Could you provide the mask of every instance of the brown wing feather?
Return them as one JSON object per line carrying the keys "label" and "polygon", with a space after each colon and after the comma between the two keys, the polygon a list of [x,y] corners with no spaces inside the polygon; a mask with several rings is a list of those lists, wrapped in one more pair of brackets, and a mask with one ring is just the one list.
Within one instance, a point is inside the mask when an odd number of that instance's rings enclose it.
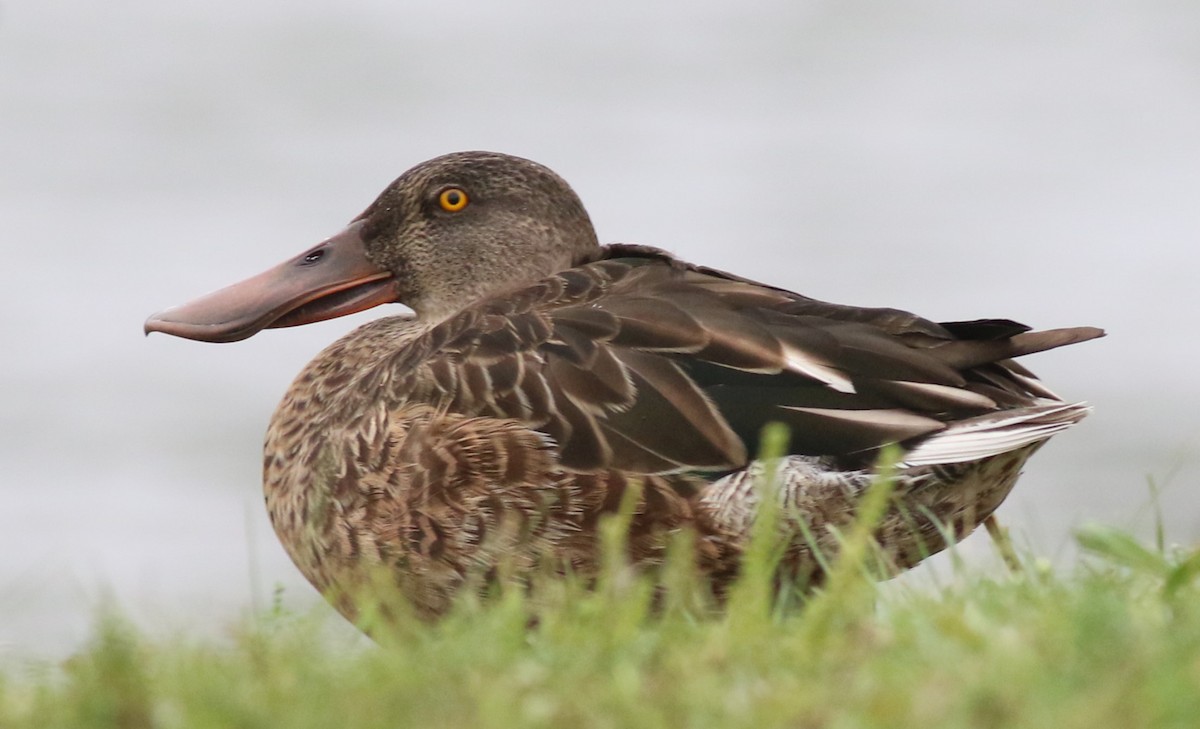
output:
{"label": "brown wing feather", "polygon": [[763,424],[775,420],[792,425],[792,452],[819,455],[866,453],[888,442],[911,441],[942,429],[949,420],[1029,401],[1045,393],[1025,370],[1004,363],[1005,358],[1098,336],[1098,331],[1085,328],[1038,333],[1003,319],[940,325],[900,310],[859,308],[829,304],[708,269],[691,267],[652,250],[625,247],[612,250],[614,258],[583,265],[500,299],[484,301],[429,330],[422,345],[409,389],[448,410],[466,415],[484,414],[517,420],[554,438],[564,467],[584,473],[612,469],[641,473],[728,469],[744,464]]}

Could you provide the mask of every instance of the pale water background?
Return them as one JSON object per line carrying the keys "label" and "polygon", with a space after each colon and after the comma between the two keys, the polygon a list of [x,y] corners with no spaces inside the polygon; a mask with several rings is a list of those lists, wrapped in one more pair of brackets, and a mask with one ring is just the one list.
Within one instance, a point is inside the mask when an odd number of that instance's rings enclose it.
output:
{"label": "pale water background", "polygon": [[[1102,324],[1109,338],[1027,359],[1056,390],[1096,405],[1094,416],[1041,451],[1000,514],[1017,536],[1051,558],[1068,553],[1072,526],[1099,520],[1151,533],[1148,477],[1160,483],[1169,540],[1200,540],[1200,386],[1197,381],[1200,262],[1200,4],[1159,0],[1035,2],[700,2],[571,4],[560,2],[206,2],[14,0],[0,4],[0,429],[0,657],[60,657],[79,645],[99,604],[109,599],[154,630],[219,631],[284,584],[287,603],[302,608],[318,599],[287,562],[263,514],[259,489],[261,436],[275,403],[295,372],[323,345],[377,312],[219,346],[140,334],[147,314],[250,275],[339,229],[406,167],[443,152],[480,147],[536,158],[569,178],[588,205],[603,240],[655,244],[697,261],[838,302],[905,307],[938,320],[1007,316],[1041,327]],[[986,559],[987,539],[977,535],[963,546],[968,559]]]}

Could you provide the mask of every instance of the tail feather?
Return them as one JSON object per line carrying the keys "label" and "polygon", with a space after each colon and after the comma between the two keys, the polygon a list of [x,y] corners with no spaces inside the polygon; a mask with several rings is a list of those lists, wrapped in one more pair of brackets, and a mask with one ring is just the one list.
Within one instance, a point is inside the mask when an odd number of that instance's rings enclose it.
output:
{"label": "tail feather", "polygon": [[1051,402],[1018,409],[991,413],[958,422],[920,442],[904,456],[902,465],[909,467],[940,465],[973,461],[1008,452],[1045,440],[1079,422],[1090,412],[1091,408],[1085,403]]}
{"label": "tail feather", "polygon": [[1104,330],[1094,327],[1073,327],[1021,333],[1006,339],[996,340],[972,340],[962,339],[939,344],[932,350],[943,363],[960,370],[976,367],[1004,359],[1018,357],[1105,336]]}
{"label": "tail feather", "polygon": [[1015,335],[1010,341],[1014,349],[1010,357],[1017,357],[1094,339],[1105,335],[1104,330],[1094,327],[1086,326],[1027,332]]}

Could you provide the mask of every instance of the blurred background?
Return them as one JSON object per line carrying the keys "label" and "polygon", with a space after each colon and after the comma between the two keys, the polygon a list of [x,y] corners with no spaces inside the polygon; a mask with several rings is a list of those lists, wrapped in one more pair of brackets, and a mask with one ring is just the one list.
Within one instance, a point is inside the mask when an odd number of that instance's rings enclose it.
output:
{"label": "blurred background", "polygon": [[[221,631],[283,587],[284,603],[302,609],[319,600],[279,549],[260,502],[261,440],[272,409],[293,376],[321,347],[378,311],[220,346],[140,333],[150,313],[248,276],[335,232],[407,166],[448,151],[485,148],[535,158],[569,179],[588,205],[602,240],[652,244],[693,260],[836,302],[902,307],[938,320],[1007,317],[1041,327],[1100,324],[1110,337],[1025,360],[1064,397],[1091,401],[1095,415],[1039,452],[1000,515],[1018,540],[1052,560],[1068,561],[1072,527],[1097,520],[1151,535],[1156,519],[1149,483],[1156,484],[1169,542],[1200,540],[1200,387],[1197,383],[1200,252],[1200,5],[1175,0],[824,2],[813,0],[569,4],[544,0],[486,3],[371,2],[10,0],[0,4],[0,335],[0,657],[63,657],[84,639],[99,606],[113,604],[153,629]],[[982,533],[963,544],[966,559],[986,560],[992,549]]]}

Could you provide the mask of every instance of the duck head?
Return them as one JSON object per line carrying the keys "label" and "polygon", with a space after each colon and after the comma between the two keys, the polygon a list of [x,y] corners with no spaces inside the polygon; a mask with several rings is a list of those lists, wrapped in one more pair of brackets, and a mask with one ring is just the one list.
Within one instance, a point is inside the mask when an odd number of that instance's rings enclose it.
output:
{"label": "duck head", "polygon": [[295,326],[354,313],[384,303],[399,302],[413,309],[421,320],[438,321],[481,298],[522,286],[596,257],[599,242],[580,199],[563,179],[544,166],[513,156],[484,152],[466,152],[441,156],[406,171],[342,231],[294,257],[254,277],[149,317],[144,329],[202,341],[229,342],[244,339],[266,328]]}

